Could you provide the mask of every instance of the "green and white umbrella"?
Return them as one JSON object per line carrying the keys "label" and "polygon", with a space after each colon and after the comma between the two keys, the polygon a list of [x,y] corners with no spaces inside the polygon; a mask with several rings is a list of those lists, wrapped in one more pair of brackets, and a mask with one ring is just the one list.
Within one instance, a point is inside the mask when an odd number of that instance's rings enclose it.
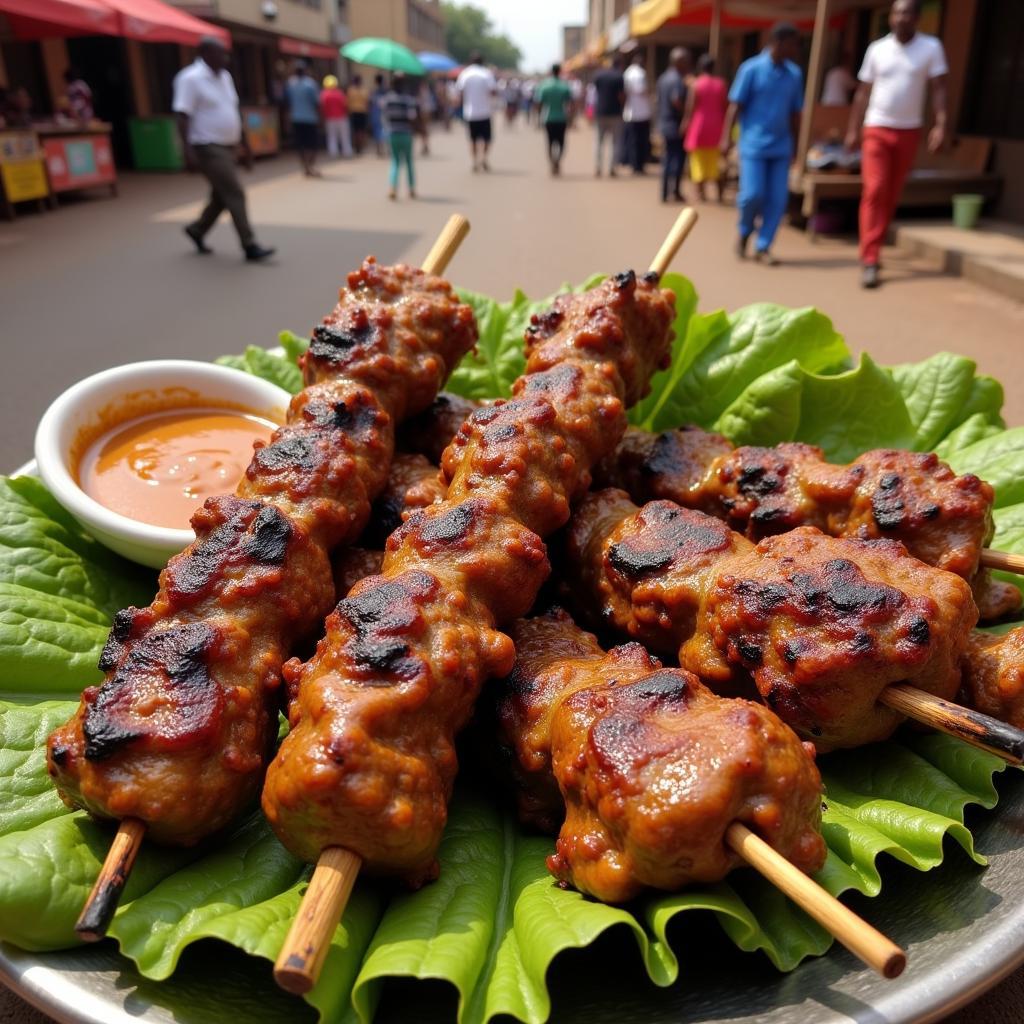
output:
{"label": "green and white umbrella", "polygon": [[354,62],[391,71],[400,71],[408,74],[422,76],[427,72],[413,52],[393,40],[383,38],[365,37],[346,43],[341,49],[342,56]]}

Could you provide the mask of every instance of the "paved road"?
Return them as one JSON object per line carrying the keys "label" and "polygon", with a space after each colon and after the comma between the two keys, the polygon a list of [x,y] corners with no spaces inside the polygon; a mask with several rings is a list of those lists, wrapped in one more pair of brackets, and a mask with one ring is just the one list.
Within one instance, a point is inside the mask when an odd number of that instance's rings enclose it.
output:
{"label": "paved road", "polygon": [[[557,180],[547,176],[539,134],[523,127],[497,137],[491,174],[471,174],[461,131],[433,137],[434,157],[419,161],[421,199],[391,203],[386,200],[386,165],[372,157],[328,167],[323,180],[304,180],[290,157],[262,163],[250,178],[251,213],[262,241],[281,250],[275,262],[255,267],[242,262],[226,221],[211,236],[215,257],[194,256],[179,230],[196,212],[202,182],[189,176],[125,176],[119,199],[78,201],[56,212],[0,225],[0,308],[2,312],[4,393],[0,466],[13,467],[29,457],[35,424],[49,400],[80,377],[119,362],[170,356],[207,358],[255,344],[271,344],[282,326],[305,332],[331,305],[342,273],[370,252],[385,260],[421,258],[450,210],[469,215],[474,229],[449,271],[456,283],[507,298],[516,286],[535,296],[551,293],[565,280],[645,262],[655,251],[674,212],[657,203],[655,179],[593,179],[588,131],[571,132],[565,173]],[[709,205],[675,267],[694,278],[705,310],[769,299],[791,305],[817,305],[831,316],[854,351],[866,349],[881,362],[911,361],[945,348],[970,355],[1012,389],[1005,412],[1010,423],[1024,423],[1024,307],[894,254],[885,254],[891,283],[875,294],[857,287],[855,251],[847,241],[810,244],[801,233],[784,228],[776,248],[786,264],[774,269],[737,261],[732,253],[734,211]],[[1019,973],[948,1024],[997,1024],[1019,1020],[1024,981]],[[0,1021],[41,1022],[45,1019],[0,989]]]}
{"label": "paved road", "polygon": [[[449,271],[458,283],[505,297],[517,286],[540,297],[564,281],[643,262],[652,256],[674,211],[657,203],[655,179],[595,180],[591,171],[589,131],[571,132],[566,172],[557,180],[546,175],[538,133],[523,127],[496,140],[492,174],[471,174],[461,132],[434,137],[435,157],[419,161],[421,199],[388,203],[384,162],[372,157],[327,168],[322,181],[301,178],[290,156],[261,164],[251,179],[250,204],[262,241],[280,248],[273,264],[256,266],[241,262],[232,230],[225,220],[210,237],[217,255],[203,258],[191,252],[179,229],[196,211],[202,181],[190,176],[125,176],[119,199],[92,199],[0,226],[0,307],[3,311],[5,396],[0,444],[0,466],[15,466],[29,455],[34,424],[52,396],[83,375],[123,361],[165,356],[209,357],[272,341],[279,327],[305,331],[330,307],[342,273],[371,251],[384,260],[421,258],[447,213],[458,208],[470,217],[474,229]],[[873,294],[857,288],[855,254],[848,242],[809,243],[802,234],[785,228],[776,248],[787,264],[774,269],[737,261],[731,252],[734,211],[709,204],[676,266],[695,280],[705,309],[770,299],[792,305],[816,304],[832,316],[854,350],[867,349],[884,363],[920,358],[943,348],[968,353],[1007,382],[1024,379],[1024,307],[896,256],[887,257],[894,283]],[[1009,419],[1024,423],[1023,387],[1008,402]]]}

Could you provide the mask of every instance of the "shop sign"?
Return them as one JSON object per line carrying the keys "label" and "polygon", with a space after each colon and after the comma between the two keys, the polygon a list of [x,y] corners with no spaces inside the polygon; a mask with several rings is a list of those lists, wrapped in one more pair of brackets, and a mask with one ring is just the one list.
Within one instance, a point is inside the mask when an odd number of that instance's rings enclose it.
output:
{"label": "shop sign", "polygon": [[108,135],[90,135],[46,138],[43,142],[47,170],[53,190],[59,192],[116,182],[116,173]]}
{"label": "shop sign", "polygon": [[630,17],[627,12],[615,20],[610,27],[608,31],[607,44],[608,50],[612,52],[616,51],[626,43],[630,37]]}

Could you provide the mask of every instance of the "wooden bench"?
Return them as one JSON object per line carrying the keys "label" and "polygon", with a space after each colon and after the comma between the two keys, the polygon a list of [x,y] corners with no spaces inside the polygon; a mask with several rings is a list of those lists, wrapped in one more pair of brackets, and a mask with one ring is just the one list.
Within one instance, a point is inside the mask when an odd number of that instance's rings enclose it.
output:
{"label": "wooden bench", "polygon": [[[993,144],[990,139],[964,136],[956,138],[948,149],[937,154],[927,152],[925,137],[914,168],[909,175],[900,200],[900,207],[936,206],[950,203],[953,195],[963,192],[979,194],[990,200],[998,197],[1002,183],[1001,176],[986,172]],[[791,178],[791,191],[802,197],[801,214],[807,221],[809,233],[814,236],[814,217],[823,199],[859,199],[863,187],[860,173],[800,171],[794,168]]]}

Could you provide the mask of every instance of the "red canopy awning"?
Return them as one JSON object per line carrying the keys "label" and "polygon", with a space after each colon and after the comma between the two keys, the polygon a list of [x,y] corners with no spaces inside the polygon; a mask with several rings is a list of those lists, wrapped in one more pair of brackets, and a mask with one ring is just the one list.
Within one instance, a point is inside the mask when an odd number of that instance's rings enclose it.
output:
{"label": "red canopy awning", "polygon": [[336,60],[339,54],[338,48],[324,44],[286,37],[279,37],[279,51],[290,56]]}
{"label": "red canopy awning", "polygon": [[117,34],[117,12],[100,0],[0,0],[0,13],[7,15],[12,31],[18,39],[32,39],[54,36],[91,34]]}
{"label": "red canopy awning", "polygon": [[213,36],[230,46],[230,35],[225,29],[199,19],[160,0],[0,0],[0,13],[6,14],[15,38],[35,39],[57,36],[100,34],[115,35],[146,42],[178,43],[195,46],[203,36]]}

